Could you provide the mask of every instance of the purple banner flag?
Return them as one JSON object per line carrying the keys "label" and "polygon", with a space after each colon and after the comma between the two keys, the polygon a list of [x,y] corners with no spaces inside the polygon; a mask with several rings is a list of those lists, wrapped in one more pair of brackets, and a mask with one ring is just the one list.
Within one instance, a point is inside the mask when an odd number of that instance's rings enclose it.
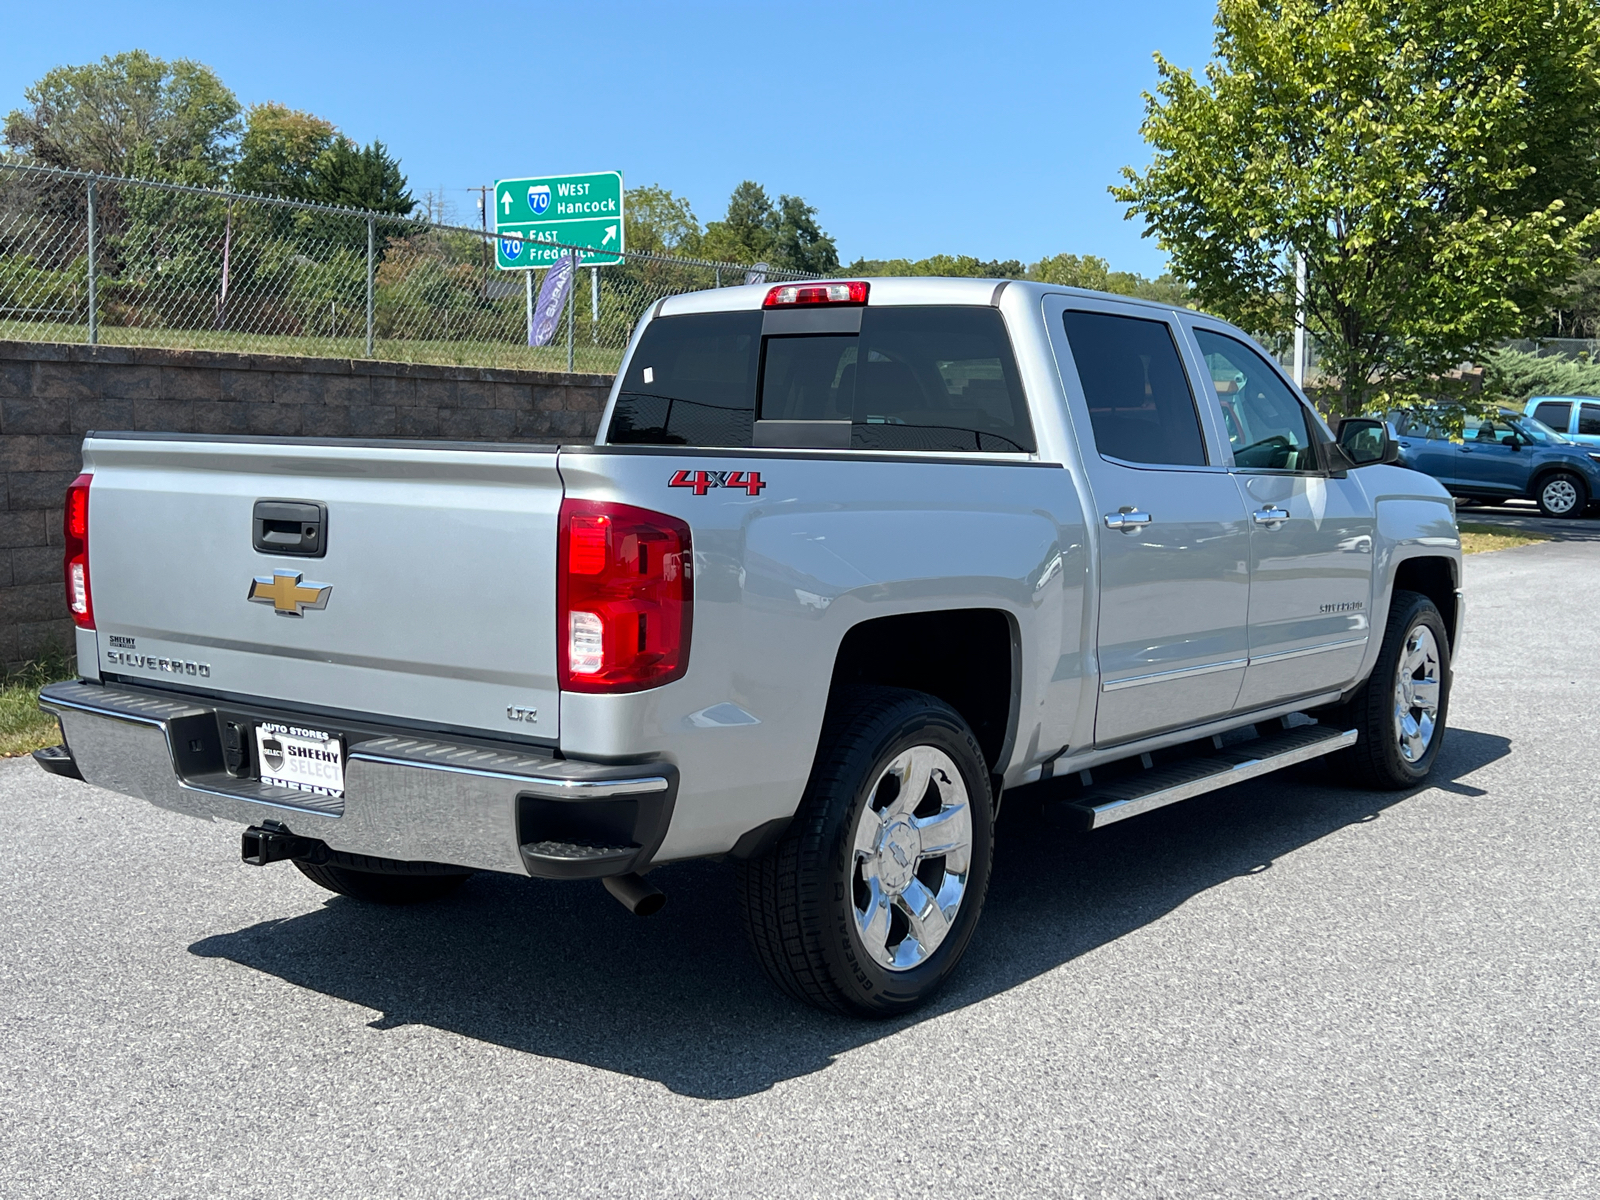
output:
{"label": "purple banner flag", "polygon": [[529,329],[529,347],[550,345],[575,280],[577,256],[570,253],[563,256],[547,270],[534,305],[533,321]]}

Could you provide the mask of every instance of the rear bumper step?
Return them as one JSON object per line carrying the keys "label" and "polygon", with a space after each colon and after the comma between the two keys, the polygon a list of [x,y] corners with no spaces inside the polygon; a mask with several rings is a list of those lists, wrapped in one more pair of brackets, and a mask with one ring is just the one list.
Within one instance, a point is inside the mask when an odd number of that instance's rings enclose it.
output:
{"label": "rear bumper step", "polygon": [[[345,852],[401,861],[421,861],[552,878],[601,877],[642,871],[665,836],[677,790],[677,771],[668,763],[613,765],[559,759],[516,748],[492,749],[423,738],[384,736],[353,740],[348,750],[343,798],[301,792],[231,775],[225,769],[217,709],[180,697],[84,683],[48,685],[40,694],[40,707],[59,716],[70,752],[40,765],[61,775],[69,765],[87,782],[190,815],[271,828]],[[529,854],[530,845],[594,841],[609,848],[605,854]]]}
{"label": "rear bumper step", "polygon": [[81,780],[82,776],[68,747],[63,744],[34,751],[32,756],[38,765],[48,772],[62,777]]}
{"label": "rear bumper step", "polygon": [[1357,741],[1357,731],[1341,731],[1322,726],[1301,726],[1248,741],[1210,755],[1149,769],[1139,774],[1090,788],[1065,806],[1090,830],[1259,776],[1348,747]]}

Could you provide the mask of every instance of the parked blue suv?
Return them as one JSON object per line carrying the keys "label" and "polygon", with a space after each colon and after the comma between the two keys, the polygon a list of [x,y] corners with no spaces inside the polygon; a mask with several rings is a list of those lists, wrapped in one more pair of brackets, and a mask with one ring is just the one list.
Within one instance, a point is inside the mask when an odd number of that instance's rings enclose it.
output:
{"label": "parked blue suv", "polygon": [[1544,515],[1552,517],[1581,517],[1593,498],[1600,497],[1600,453],[1574,442],[1535,419],[1510,409],[1500,409],[1495,415],[1468,418],[1461,438],[1451,438],[1437,415],[1424,410],[1402,414],[1395,421],[1401,464],[1435,477],[1456,497],[1491,502],[1513,498],[1533,498]]}

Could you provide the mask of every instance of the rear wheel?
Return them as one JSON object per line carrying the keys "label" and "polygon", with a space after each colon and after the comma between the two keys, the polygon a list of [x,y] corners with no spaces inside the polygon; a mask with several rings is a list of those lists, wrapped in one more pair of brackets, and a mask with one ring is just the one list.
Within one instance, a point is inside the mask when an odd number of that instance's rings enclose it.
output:
{"label": "rear wheel", "polygon": [[953,708],[926,694],[899,689],[865,688],[849,692],[830,707],[812,776],[791,827],[771,852],[740,866],[738,882],[744,922],[756,956],[773,982],[789,995],[823,1009],[869,1016],[892,1016],[925,1002],[953,971],[970,940],[985,898],[991,859],[993,805],[986,765],[971,731]]}
{"label": "rear wheel", "polygon": [[1542,514],[1547,517],[1568,518],[1582,516],[1589,503],[1588,489],[1582,478],[1573,473],[1562,471],[1544,477],[1540,480],[1535,498]]}
{"label": "rear wheel", "polygon": [[1325,721],[1360,732],[1356,745],[1332,757],[1356,785],[1389,791],[1420,785],[1430,772],[1444,739],[1451,679],[1448,635],[1441,614],[1430,599],[1418,593],[1396,589],[1376,666],[1367,681],[1346,704],[1324,716]]}
{"label": "rear wheel", "polygon": [[401,905],[437,900],[454,893],[472,873],[432,863],[413,863],[331,851],[330,861],[316,864],[293,859],[296,867],[304,876],[328,890],[363,901],[394,905]]}

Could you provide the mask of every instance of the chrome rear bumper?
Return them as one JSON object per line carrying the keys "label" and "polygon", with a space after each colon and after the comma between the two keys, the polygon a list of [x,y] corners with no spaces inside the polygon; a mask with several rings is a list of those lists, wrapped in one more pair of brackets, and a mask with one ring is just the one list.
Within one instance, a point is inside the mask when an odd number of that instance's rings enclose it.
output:
{"label": "chrome rear bumper", "polygon": [[[677,772],[668,764],[607,765],[547,757],[521,748],[493,749],[404,736],[351,736],[342,800],[269,785],[228,774],[223,765],[217,708],[182,697],[85,683],[59,683],[43,689],[39,705],[59,717],[70,755],[84,781],[189,815],[250,825],[274,820],[298,836],[319,839],[335,850],[404,861],[424,861],[551,878],[600,877],[644,869],[665,835],[677,789]],[[540,823],[564,831],[585,826],[585,813],[594,813],[614,837],[552,836]]]}

